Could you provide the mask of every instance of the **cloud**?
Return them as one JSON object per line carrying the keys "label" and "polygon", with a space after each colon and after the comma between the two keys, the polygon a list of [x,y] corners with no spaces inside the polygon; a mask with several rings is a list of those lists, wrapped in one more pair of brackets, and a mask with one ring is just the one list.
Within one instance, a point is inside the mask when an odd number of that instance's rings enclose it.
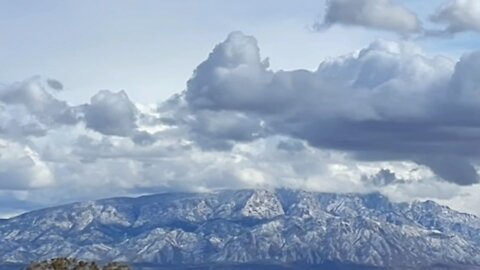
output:
{"label": "cloud", "polygon": [[[479,157],[475,150],[478,146],[480,122],[473,116],[478,114],[477,87],[480,83],[472,71],[480,63],[478,53],[466,55],[457,64],[444,57],[428,57],[412,43],[377,41],[355,54],[325,61],[314,72],[302,70],[272,72],[261,58],[256,40],[237,32],[232,34],[222,43],[216,46],[212,53],[196,70],[183,97],[190,112],[190,119],[203,115],[202,123],[224,121],[234,115],[243,115],[235,121],[229,121],[228,129],[220,125],[221,134],[202,131],[210,140],[220,136],[222,140],[238,141],[253,140],[258,137],[280,134],[307,141],[311,145],[319,148],[346,151],[359,160],[410,160],[422,165],[427,165],[443,179],[462,185],[470,185],[478,182],[477,172],[472,167]],[[198,133],[196,126],[190,126],[190,133]],[[235,137],[241,134],[255,134],[258,136],[247,136]],[[260,125],[249,125],[250,121],[256,121]],[[196,141],[200,145],[204,144],[204,139]],[[187,125],[192,122],[179,121]],[[439,162],[446,159],[453,162]]]}
{"label": "cloud", "polygon": [[85,115],[85,122],[87,127],[106,135],[127,136],[132,135],[137,127],[136,123],[138,111],[134,104],[130,100],[125,92],[123,91],[116,93],[106,90],[102,90],[92,97],[90,103],[83,106],[83,110]]}
{"label": "cloud", "polygon": [[53,79],[47,79],[46,81],[49,87],[50,87],[55,90],[59,90],[57,91],[63,90],[64,87],[62,83],[57,80]]}
{"label": "cloud", "polygon": [[406,181],[398,178],[395,173],[388,169],[381,169],[377,174],[373,175],[366,176],[366,175],[362,177],[362,179],[365,183],[374,185],[375,186],[382,187],[394,184],[403,183]]}
{"label": "cloud", "polygon": [[[7,86],[0,87],[0,102],[10,107],[18,106],[25,110],[39,122],[47,126],[66,125],[76,124],[78,120],[77,114],[74,108],[70,107],[66,102],[56,99],[48,90],[52,89],[51,84],[53,83],[44,80],[39,77],[35,77],[30,79]],[[55,88],[59,86],[54,84]],[[3,111],[2,114],[6,112],[7,111]]]}
{"label": "cloud", "polygon": [[[14,201],[27,203],[22,209],[101,197],[171,191],[201,191],[225,188],[284,187],[330,192],[366,192],[379,191],[399,200],[434,198],[450,199],[460,194],[464,187],[477,187],[480,132],[478,88],[480,84],[475,72],[480,65],[480,53],[465,54],[458,62],[442,57],[431,57],[411,42],[376,41],[357,52],[323,61],[316,70],[273,71],[268,64],[268,59],[262,57],[256,38],[235,31],[214,48],[212,52],[196,69],[185,90],[157,106],[134,103],[125,92],[100,91],[86,104],[71,105],[57,97],[58,92],[46,81],[38,78],[2,87],[0,91],[0,140],[4,148],[0,153],[0,195],[12,192],[22,197]],[[5,211],[18,208],[6,207]]]}
{"label": "cloud", "polygon": [[39,155],[30,148],[22,145],[10,142],[4,140],[0,140],[0,190],[4,189],[11,190],[26,190],[50,186],[54,184],[54,176],[50,169],[41,159]]}
{"label": "cloud", "polygon": [[26,138],[29,136],[44,136],[47,131],[46,125],[39,121],[35,116],[31,115],[29,111],[25,107],[21,106],[11,106],[0,104],[0,134],[4,137],[22,139]]}
{"label": "cloud", "polygon": [[251,141],[262,136],[263,131],[262,122],[257,118],[246,115],[238,112],[226,111],[222,111],[200,110],[202,111],[197,111],[195,115],[188,123],[191,133],[202,148],[207,149],[230,149],[234,144],[234,142]]}
{"label": "cloud", "polygon": [[313,25],[318,31],[335,25],[358,26],[374,29],[394,32],[401,35],[408,35],[421,32],[422,28],[421,23],[415,13],[402,6],[397,5],[390,0],[328,0],[326,3],[326,12],[323,21]]}
{"label": "cloud", "polygon": [[438,9],[430,18],[433,22],[446,25],[445,30],[437,31],[436,34],[451,35],[462,32],[471,31],[476,32],[480,32],[480,2],[476,0],[450,0],[449,2]]}
{"label": "cloud", "polygon": [[105,135],[111,135],[129,137],[140,144],[150,143],[155,139],[146,132],[137,130],[137,120],[145,121],[146,115],[140,113],[124,91],[116,93],[106,90],[100,91],[90,99],[90,103],[73,106],[62,100],[56,98],[53,94],[63,89],[62,83],[53,79],[43,79],[37,76],[24,81],[0,87],[0,136],[11,139],[22,140],[30,136],[37,137],[45,136],[48,131],[64,126],[73,126],[83,122],[88,128]]}
{"label": "cloud", "polygon": [[186,99],[190,106],[197,108],[208,108],[217,110],[222,109],[221,105],[229,109],[254,109],[261,107],[264,109],[275,109],[276,104],[275,100],[268,100],[271,95],[266,90],[264,85],[269,83],[273,74],[265,69],[268,67],[268,59],[261,60],[256,38],[244,35],[240,32],[233,32],[228,37],[226,41],[216,46],[207,59],[196,68],[194,72],[194,78],[188,81],[188,90],[186,94]]}
{"label": "cloud", "polygon": [[444,179],[447,179],[460,185],[471,185],[479,183],[479,177],[478,173],[475,168],[467,159],[460,157],[453,157],[435,156],[433,157],[429,157],[425,159],[424,164],[430,168],[436,174]]}
{"label": "cloud", "polygon": [[292,140],[282,140],[284,141],[280,141],[277,146],[278,149],[286,151],[290,153],[300,152],[306,149],[306,148],[303,142],[302,141]]}

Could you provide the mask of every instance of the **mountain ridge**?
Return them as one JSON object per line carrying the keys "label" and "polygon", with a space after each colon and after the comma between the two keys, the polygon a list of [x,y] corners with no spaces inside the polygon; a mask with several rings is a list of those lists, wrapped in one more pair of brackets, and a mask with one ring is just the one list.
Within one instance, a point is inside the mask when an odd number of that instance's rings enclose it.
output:
{"label": "mountain ridge", "polygon": [[321,265],[328,262],[385,268],[425,267],[437,264],[480,266],[480,219],[473,215],[459,212],[431,201],[407,203],[393,203],[380,193],[358,194],[342,194],[311,192],[287,189],[268,190],[260,189],[218,191],[210,193],[167,193],[141,196],[136,198],[122,197],[75,203],[28,212],[0,223],[0,262],[23,263],[33,260],[62,256],[90,259],[123,261],[142,264],[170,265],[233,264],[273,262],[283,264]]}

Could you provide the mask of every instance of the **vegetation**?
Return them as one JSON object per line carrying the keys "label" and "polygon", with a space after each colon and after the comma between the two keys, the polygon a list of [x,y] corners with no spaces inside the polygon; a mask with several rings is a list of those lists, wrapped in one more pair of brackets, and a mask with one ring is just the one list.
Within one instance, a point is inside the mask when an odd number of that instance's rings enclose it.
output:
{"label": "vegetation", "polygon": [[124,264],[115,262],[108,263],[108,264],[103,266],[99,266],[96,262],[92,261],[89,262],[87,261],[78,260],[74,258],[55,258],[49,260],[38,262],[33,262],[25,269],[30,270],[130,270],[130,267]]}

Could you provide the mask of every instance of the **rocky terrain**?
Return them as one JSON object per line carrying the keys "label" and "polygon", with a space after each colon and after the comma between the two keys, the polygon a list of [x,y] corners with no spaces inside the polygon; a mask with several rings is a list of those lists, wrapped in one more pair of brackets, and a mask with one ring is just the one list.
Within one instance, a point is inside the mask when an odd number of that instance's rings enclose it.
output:
{"label": "rocky terrain", "polygon": [[223,269],[238,269],[243,265],[258,265],[249,269],[276,267],[275,269],[298,269],[313,266],[331,266],[327,269],[435,269],[473,269],[480,264],[480,219],[475,216],[458,212],[430,201],[396,204],[379,194],[339,194],[319,193],[291,190],[241,190],[210,193],[170,193],[131,198],[116,198],[73,204],[31,212],[0,222],[0,263],[25,263],[57,257],[68,257],[100,261],[117,261],[146,266],[168,266],[172,269],[185,266],[200,268],[204,265],[217,265]]}

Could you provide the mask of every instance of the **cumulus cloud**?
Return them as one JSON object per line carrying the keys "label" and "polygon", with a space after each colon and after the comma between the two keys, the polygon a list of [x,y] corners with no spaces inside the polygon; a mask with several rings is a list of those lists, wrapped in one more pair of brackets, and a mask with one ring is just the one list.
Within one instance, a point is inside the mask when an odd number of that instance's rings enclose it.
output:
{"label": "cumulus cloud", "polygon": [[83,110],[85,115],[85,122],[87,127],[106,135],[129,136],[133,134],[136,128],[136,123],[138,111],[135,105],[131,101],[125,92],[123,91],[116,93],[106,90],[102,90],[92,97],[90,103],[83,106]]}
{"label": "cumulus cloud", "polygon": [[3,144],[0,155],[0,193],[13,190],[23,196],[20,200],[40,205],[110,196],[181,190],[202,191],[223,188],[267,187],[287,187],[330,192],[369,192],[378,190],[401,200],[420,198],[452,198],[459,195],[460,186],[478,185],[478,150],[480,138],[479,103],[478,91],[480,84],[475,72],[480,64],[480,53],[467,54],[457,62],[446,58],[429,56],[413,43],[377,41],[354,53],[324,61],[314,70],[273,71],[269,68],[268,59],[262,58],[256,39],[235,31],[214,48],[212,52],[195,70],[185,91],[156,106],[136,104],[123,92],[100,91],[86,104],[70,105],[55,96],[61,87],[44,80],[29,80],[0,88],[0,137]]}
{"label": "cumulus cloud", "polygon": [[0,140],[0,190],[4,189],[11,190],[27,190],[37,188],[46,187],[54,184],[54,176],[50,169],[41,159],[39,155],[30,148],[22,145],[10,142],[4,140]]}
{"label": "cumulus cloud", "polygon": [[[347,151],[360,160],[408,160],[427,166],[444,179],[462,185],[478,184],[477,173],[472,164],[480,157],[475,151],[480,134],[477,129],[479,124],[473,115],[478,115],[477,85],[479,80],[471,72],[478,63],[477,54],[465,55],[458,64],[446,58],[426,56],[420,49],[411,43],[378,41],[356,54],[326,61],[314,72],[303,70],[272,72],[260,57],[259,50],[255,38],[235,32],[215,48],[206,61],[200,64],[189,83],[184,96],[192,115],[203,115],[213,122],[228,119],[230,114],[240,114],[245,116],[229,123],[238,129],[233,133],[223,132],[222,136],[233,141],[255,139],[256,137],[235,138],[243,131],[260,136],[280,134],[307,141],[310,145],[320,148]],[[249,123],[252,119],[262,124],[253,129]]]}
{"label": "cumulus cloud", "polygon": [[123,90],[117,93],[106,90],[99,91],[87,104],[71,105],[64,101],[55,97],[55,93],[63,89],[63,83],[53,79],[44,79],[38,76],[23,81],[0,86],[0,137],[24,142],[29,137],[42,137],[52,130],[66,126],[72,127],[82,122],[87,128],[108,136],[119,136],[128,137],[139,144],[149,144],[155,141],[155,137],[146,131],[138,130],[137,122],[150,122],[149,116],[140,112]]}
{"label": "cumulus cloud", "polygon": [[450,35],[462,32],[471,31],[476,32],[480,32],[480,2],[476,0],[449,0],[448,3],[442,6],[431,16],[431,20],[436,23],[447,25],[444,30],[435,32],[437,34],[448,34]]}
{"label": "cumulus cloud", "polygon": [[326,3],[326,12],[323,21],[314,25],[315,29],[320,30],[330,27],[337,24],[351,26],[358,26],[380,30],[395,32],[401,35],[407,35],[420,32],[422,29],[421,23],[416,14],[406,8],[396,4],[390,0],[328,0]]}
{"label": "cumulus cloud", "polygon": [[[35,77],[24,81],[15,83],[11,85],[0,87],[0,104],[2,103],[6,106],[12,107],[16,106],[27,111],[34,118],[39,122],[47,126],[62,125],[68,125],[77,123],[78,119],[76,111],[65,102],[54,97],[49,91],[51,89],[58,90],[54,87],[59,87],[58,83],[52,85],[52,81],[46,83],[42,78]],[[7,110],[3,110],[0,114],[6,114]]]}
{"label": "cumulus cloud", "polygon": [[199,108],[208,108],[217,110],[226,109],[256,109],[260,107],[264,109],[277,109],[275,100],[268,100],[273,98],[264,86],[271,81],[272,72],[267,71],[268,65],[268,59],[260,60],[260,52],[255,37],[247,36],[240,32],[233,32],[228,36],[227,41],[216,46],[207,59],[196,68],[194,72],[194,78],[188,81],[188,90],[186,94],[186,99],[192,107]]}

